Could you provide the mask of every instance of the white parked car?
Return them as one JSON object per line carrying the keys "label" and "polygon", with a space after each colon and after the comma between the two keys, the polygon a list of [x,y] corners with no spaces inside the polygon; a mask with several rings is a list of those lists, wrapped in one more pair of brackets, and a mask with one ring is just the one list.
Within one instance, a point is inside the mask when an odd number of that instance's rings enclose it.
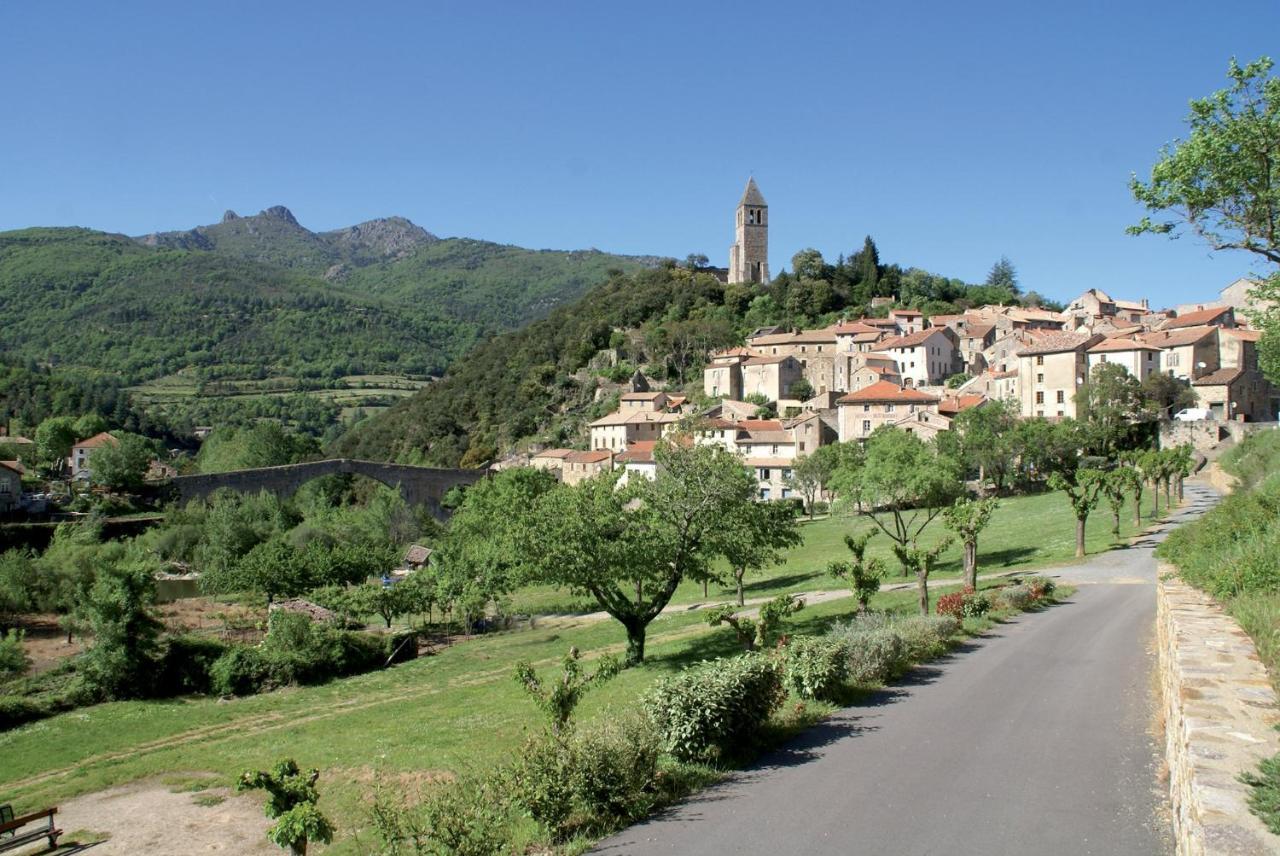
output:
{"label": "white parked car", "polygon": [[1174,415],[1173,419],[1177,421],[1192,421],[1211,420],[1215,418],[1213,412],[1207,408],[1189,408],[1181,411]]}

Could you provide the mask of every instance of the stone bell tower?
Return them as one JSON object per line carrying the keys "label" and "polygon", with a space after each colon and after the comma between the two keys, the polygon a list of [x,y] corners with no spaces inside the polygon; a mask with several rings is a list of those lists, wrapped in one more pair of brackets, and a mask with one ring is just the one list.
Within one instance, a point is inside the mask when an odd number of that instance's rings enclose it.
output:
{"label": "stone bell tower", "polygon": [[768,206],[752,176],[748,183],[737,208],[736,217],[735,244],[731,247],[728,279],[728,283],[766,283],[770,280],[768,264]]}

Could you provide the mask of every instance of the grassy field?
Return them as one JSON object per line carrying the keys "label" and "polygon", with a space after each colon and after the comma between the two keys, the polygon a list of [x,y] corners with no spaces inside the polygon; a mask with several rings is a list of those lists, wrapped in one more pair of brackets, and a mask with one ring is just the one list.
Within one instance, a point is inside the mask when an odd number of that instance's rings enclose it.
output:
{"label": "grassy field", "polygon": [[[1075,548],[1075,523],[1066,497],[1058,491],[1003,500],[979,540],[979,573],[986,573],[1049,566],[1073,561]],[[847,560],[849,553],[843,541],[845,534],[863,532],[874,525],[863,517],[839,515],[802,524],[803,543],[790,551],[784,563],[747,577],[744,587],[746,598],[846,588],[845,584],[825,572],[829,562]],[[518,613],[579,612],[597,609],[592,600],[548,585],[524,589],[512,598],[512,610]],[[1113,546],[1110,509],[1105,505],[1090,515],[1087,530],[1087,549],[1091,554]],[[871,541],[867,554],[882,557],[889,569],[886,583],[904,581],[887,536],[880,534]],[[961,574],[961,548],[954,543],[943,555],[933,577],[940,579],[955,578]],[[673,604],[703,601],[703,586],[698,583],[683,583],[672,600]],[[922,544],[934,544],[949,534],[940,519],[933,522],[922,537]],[[1121,516],[1121,540],[1135,535],[1132,503],[1127,504]],[[732,598],[734,589],[712,583],[707,592],[712,599]],[[1150,518],[1150,495],[1143,502],[1144,520]]]}
{"label": "grassy field", "polygon": [[[342,836],[327,853],[363,852],[352,837],[363,821],[363,802],[374,778],[408,786],[434,771],[484,768],[504,761],[541,720],[513,679],[513,662],[528,658],[541,668],[552,668],[571,644],[593,657],[623,650],[624,635],[614,621],[585,624],[494,634],[391,669],[314,687],[297,688],[225,702],[207,698],[103,704],[0,734],[0,793],[20,811],[142,778],[157,777],[175,790],[227,783],[245,768],[268,766],[283,754],[323,769],[321,808],[341,821]],[[730,629],[706,627],[700,615],[683,614],[659,618],[652,626],[648,660],[589,694],[580,709],[583,721],[627,708],[657,678],[702,659],[735,654],[739,649]],[[853,613],[857,605],[846,598],[806,609],[790,620],[790,631],[815,634]],[[872,606],[894,612],[911,612],[914,596],[910,591],[880,594]],[[809,703],[813,717],[822,715],[831,706]]]}
{"label": "grassy field", "polygon": [[[155,777],[174,788],[190,788],[199,783],[225,784],[243,769],[268,766],[284,754],[322,770],[323,808],[341,821],[342,837],[327,853],[361,853],[361,846],[351,837],[363,821],[363,804],[375,777],[408,787],[432,772],[482,768],[505,760],[539,722],[537,712],[513,680],[513,663],[526,658],[542,669],[552,668],[572,644],[590,658],[623,650],[625,636],[614,621],[564,620],[535,628],[488,635],[393,669],[333,682],[227,701],[200,697],[152,702],[126,702],[97,705],[0,734],[0,796],[22,811],[139,779]],[[629,708],[654,680],[704,658],[734,654],[739,650],[731,629],[707,627],[702,613],[678,612],[661,617],[650,626],[647,663],[627,671],[587,697],[581,709],[584,720]],[[1069,560],[1073,549],[1070,517],[1060,494],[1007,500],[994,518],[982,556],[986,571]],[[844,552],[841,536],[867,522],[836,518],[805,524],[805,540],[786,564],[751,579],[751,597],[791,591],[841,588],[824,570],[827,561]],[[855,612],[856,604],[848,596],[805,608],[789,622],[793,633],[815,633]],[[911,590],[881,593],[873,602],[874,609],[913,612],[915,595]],[[1090,550],[1110,545],[1109,514],[1102,513],[1090,520]],[[565,594],[546,589],[522,594],[525,603],[552,603]],[[682,587],[678,602],[700,600],[701,586]],[[956,556],[949,554],[942,576],[957,575]],[[939,524],[929,538],[945,535]],[[827,708],[811,705],[816,716]],[[876,548],[887,553],[886,538]]]}

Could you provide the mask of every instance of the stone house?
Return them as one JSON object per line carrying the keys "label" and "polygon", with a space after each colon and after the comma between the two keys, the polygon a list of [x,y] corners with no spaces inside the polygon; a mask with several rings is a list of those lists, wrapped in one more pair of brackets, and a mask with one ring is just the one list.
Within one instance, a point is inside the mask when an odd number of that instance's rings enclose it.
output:
{"label": "stone house", "polygon": [[873,351],[878,343],[889,336],[888,332],[882,328],[859,321],[852,322],[841,322],[830,328],[834,333],[836,338],[836,352],[842,355],[868,352]]}
{"label": "stone house", "polygon": [[912,309],[891,309],[888,318],[893,321],[899,335],[906,335],[919,332],[925,327],[924,315],[919,311]]}
{"label": "stone house", "polygon": [[742,364],[743,381],[742,388],[744,398],[754,395],[762,395],[767,401],[775,402],[788,397],[791,386],[803,377],[803,368],[795,357],[788,355],[782,356],[763,356],[750,358]]}
{"label": "stone house", "polygon": [[890,423],[893,427],[918,436],[926,442],[931,441],[940,433],[950,430],[953,417],[942,413],[929,410],[922,409],[906,415],[894,422]]}
{"label": "stone house", "polygon": [[710,398],[742,399],[743,395],[742,388],[742,364],[748,359],[758,354],[747,348],[734,348],[713,354],[704,371],[704,394]]}
{"label": "stone house", "polygon": [[574,485],[603,472],[612,471],[614,453],[606,448],[589,451],[573,451],[564,457],[564,461],[561,471],[561,479],[565,484]]}
{"label": "stone house", "polygon": [[1079,384],[1085,379],[1088,368],[1088,349],[1102,340],[1101,336],[1088,334],[1060,332],[1043,337],[1032,346],[1019,351],[1020,409],[1022,417],[1076,417],[1075,395]]}
{"label": "stone house", "polygon": [[119,441],[111,434],[107,432],[102,432],[89,438],[80,441],[72,446],[68,461],[72,478],[78,480],[87,480],[91,477],[90,462],[93,451],[106,445],[114,445]]}
{"label": "stone house", "polygon": [[1234,328],[1236,324],[1233,306],[1218,306],[1185,313],[1180,313],[1174,317],[1163,322],[1158,329],[1169,330],[1203,326],[1214,326],[1228,328]]}
{"label": "stone house", "polygon": [[534,468],[560,473],[564,464],[564,460],[573,450],[565,448],[554,448],[540,451],[530,457],[529,465]]}
{"label": "stone house", "polygon": [[614,464],[624,469],[624,473],[620,476],[619,484],[626,484],[631,478],[644,478],[653,481],[657,476],[657,465],[655,455],[656,441],[641,441],[632,444],[623,452],[615,457]]}
{"label": "stone house", "polygon": [[[748,340],[748,346],[763,356],[775,357],[791,356],[798,362],[803,376],[817,393],[834,389],[835,357],[838,347],[837,338],[834,326],[815,330],[799,330],[786,333],[756,337]],[[743,395],[750,395],[751,391],[748,387]]]}
{"label": "stone house", "polygon": [[885,340],[880,344],[879,351],[895,360],[904,385],[909,387],[930,386],[939,384],[958,370],[959,357],[958,342],[955,332],[945,327],[933,327],[911,334]]}
{"label": "stone house", "polygon": [[1035,343],[1036,335],[1023,330],[1002,330],[998,329],[991,343],[982,353],[982,361],[986,370],[1001,372],[1016,370],[1019,366],[1017,352]]}
{"label": "stone house", "polygon": [[839,399],[838,418],[838,432],[840,441],[864,440],[883,424],[891,424],[922,410],[936,411],[940,397],[916,389],[899,387],[895,384],[883,381],[860,390],[849,393]]}
{"label": "stone house", "polygon": [[668,431],[676,427],[684,417],[678,413],[635,408],[629,411],[620,410],[596,420],[589,424],[590,446],[594,450],[605,449],[619,454],[634,442],[660,439]]}
{"label": "stone house", "polygon": [[0,461],[0,513],[7,513],[15,510],[20,506],[22,493],[22,480],[25,470],[20,461],[14,460]]}
{"label": "stone house", "polygon": [[757,458],[745,458],[744,463],[757,481],[757,500],[768,501],[791,498],[794,492],[788,483],[792,475],[793,459],[761,457]]}
{"label": "stone house", "polygon": [[1197,396],[1199,407],[1210,410],[1216,420],[1275,421],[1277,417],[1275,390],[1257,370],[1234,368],[1223,368],[1191,381]]}
{"label": "stone house", "polygon": [[784,423],[784,427],[791,432],[795,446],[795,456],[800,457],[810,454],[818,448],[836,442],[838,438],[837,410],[834,406],[824,412],[811,411]]}
{"label": "stone house", "polygon": [[1140,381],[1145,381],[1148,376],[1160,370],[1160,349],[1130,338],[1107,338],[1088,348],[1087,356],[1087,371],[1090,376],[1097,366],[1110,363],[1120,365]]}
{"label": "stone house", "polygon": [[1257,346],[1261,338],[1261,331],[1241,328],[1224,328],[1219,330],[1219,360],[1222,368],[1258,369]]}
{"label": "stone house", "polygon": [[1149,303],[1145,298],[1139,301],[1115,300],[1100,289],[1091,288],[1070,303],[1065,310],[1066,315],[1094,317],[1095,318],[1114,317],[1136,323],[1141,321],[1142,317],[1150,312]]}
{"label": "stone house", "polygon": [[642,412],[660,412],[667,409],[668,397],[665,392],[657,391],[634,391],[621,394],[619,401],[619,411],[623,413]]}
{"label": "stone house", "polygon": [[1191,381],[1217,371],[1220,367],[1218,327],[1199,326],[1150,332],[1137,338],[1144,343],[1161,349],[1160,369],[1168,375]]}
{"label": "stone house", "polygon": [[958,331],[960,370],[973,376],[981,373],[987,366],[985,352],[996,340],[997,328],[994,323],[963,324]]}

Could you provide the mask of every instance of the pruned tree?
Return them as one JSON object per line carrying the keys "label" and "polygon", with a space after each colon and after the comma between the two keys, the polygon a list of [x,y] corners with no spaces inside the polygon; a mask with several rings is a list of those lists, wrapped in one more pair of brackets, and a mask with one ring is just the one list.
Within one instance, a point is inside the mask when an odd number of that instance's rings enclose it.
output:
{"label": "pruned tree", "polygon": [[783,594],[775,597],[760,607],[755,618],[737,614],[734,607],[726,604],[711,610],[706,617],[709,626],[729,625],[746,651],[761,650],[770,644],[785,618],[804,608],[804,601],[794,595]]}
{"label": "pruned tree", "polygon": [[524,661],[517,662],[515,669],[515,681],[524,689],[547,718],[551,733],[559,739],[571,729],[573,712],[587,690],[616,676],[621,669],[621,664],[615,656],[603,657],[594,672],[587,674],[583,672],[578,647],[570,648],[562,662],[561,673],[549,686],[538,676],[531,663]]}
{"label": "pruned tree", "polygon": [[987,526],[994,511],[998,505],[998,501],[993,498],[974,499],[962,496],[952,505],[944,510],[944,525],[951,530],[961,543],[963,552],[963,573],[966,586],[977,589],[977,548],[978,536]]}
{"label": "pruned tree", "polygon": [[921,615],[929,615],[928,579],[940,555],[952,544],[949,536],[931,547],[920,547],[914,541],[905,545],[894,544],[893,551],[906,572],[915,574],[917,581],[918,604]]}
{"label": "pruned tree", "polygon": [[828,573],[849,583],[851,591],[857,599],[860,612],[866,610],[872,597],[878,592],[886,569],[883,560],[878,557],[866,558],[867,543],[876,534],[875,530],[869,530],[858,535],[844,535],[844,542],[852,555],[852,559],[844,562],[831,562],[828,566]]}
{"label": "pruned tree", "polygon": [[1088,516],[1097,505],[1104,480],[1104,472],[1091,468],[1080,468],[1069,476],[1062,473],[1053,473],[1048,483],[1053,489],[1061,491],[1066,495],[1071,505],[1076,521],[1076,558],[1083,558],[1086,554],[1086,529]]}
{"label": "pruned tree", "polygon": [[915,434],[884,426],[874,431],[866,444],[866,458],[853,483],[861,514],[867,517],[900,548],[915,543],[922,533],[951,503],[962,489],[960,474],[954,461],[939,454]]}
{"label": "pruned tree", "polygon": [[1133,470],[1124,466],[1119,466],[1104,473],[1101,483],[1101,492],[1110,507],[1112,514],[1112,534],[1114,539],[1118,539],[1120,535],[1121,515],[1125,504],[1132,489],[1133,480],[1137,478]]}
{"label": "pruned tree", "polygon": [[265,807],[266,816],[277,820],[268,832],[269,839],[279,847],[289,849],[294,856],[305,856],[310,842],[331,843],[334,831],[332,824],[316,807],[319,796],[316,785],[320,773],[315,767],[303,773],[292,758],[280,761],[271,771],[244,771],[236,782],[236,791],[260,789],[268,792],[269,799]]}

